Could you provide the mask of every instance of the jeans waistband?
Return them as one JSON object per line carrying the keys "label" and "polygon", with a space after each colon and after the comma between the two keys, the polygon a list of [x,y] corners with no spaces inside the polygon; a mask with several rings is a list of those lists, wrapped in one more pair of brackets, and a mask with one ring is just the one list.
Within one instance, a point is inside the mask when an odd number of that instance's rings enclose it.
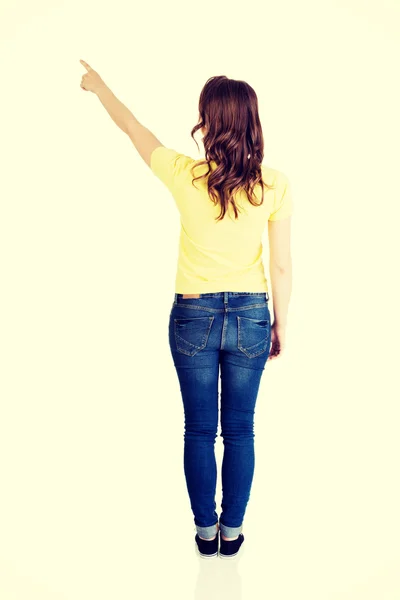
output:
{"label": "jeans waistband", "polygon": [[192,294],[175,293],[175,301],[183,298],[187,296],[197,299],[212,297],[216,298],[223,297],[225,302],[227,302],[229,298],[233,297],[244,296],[252,296],[265,298],[268,302],[269,298],[268,292],[263,291],[261,292],[236,292],[225,291],[221,292]]}

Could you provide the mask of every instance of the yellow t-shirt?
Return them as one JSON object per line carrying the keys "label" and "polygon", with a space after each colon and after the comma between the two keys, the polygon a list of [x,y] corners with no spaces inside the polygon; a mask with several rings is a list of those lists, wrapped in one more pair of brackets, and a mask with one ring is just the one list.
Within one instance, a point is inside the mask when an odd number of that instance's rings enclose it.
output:
{"label": "yellow t-shirt", "polygon": [[[196,166],[192,175],[190,171],[193,165],[199,161],[164,146],[159,146],[151,153],[151,170],[166,186],[172,194],[180,214],[181,220],[178,260],[175,284],[175,293],[209,293],[225,291],[246,292],[268,292],[268,285],[264,270],[262,236],[268,220],[277,220],[290,216],[293,211],[293,206],[290,183],[284,173],[262,165],[264,183],[275,185],[275,189],[264,188],[264,203],[260,206],[252,206],[243,190],[235,194],[235,204],[241,208],[236,220],[231,204],[221,221],[216,221],[221,209],[220,204],[215,205],[207,193],[207,178],[192,183],[193,178],[207,172],[207,164]],[[261,186],[257,185],[254,190],[258,203],[261,199]],[[215,168],[216,164],[213,160],[211,168]]]}

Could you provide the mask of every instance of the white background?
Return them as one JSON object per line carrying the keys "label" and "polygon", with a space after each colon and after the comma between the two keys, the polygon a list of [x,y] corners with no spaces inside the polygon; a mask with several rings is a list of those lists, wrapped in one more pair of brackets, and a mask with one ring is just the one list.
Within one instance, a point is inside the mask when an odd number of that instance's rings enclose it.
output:
{"label": "white background", "polygon": [[[400,4],[396,1],[172,2],[14,2],[3,0],[1,10],[0,199],[0,320],[0,597],[5,600],[66,600],[158,598],[253,600],[397,600],[400,596],[399,383],[399,247],[397,241],[399,210],[399,64]],[[280,359],[267,363],[255,409],[256,461],[254,481],[243,528],[246,550],[239,564],[197,559],[194,549],[194,526],[183,470],[183,405],[168,342],[168,320],[173,300],[180,218],[171,195],[145,164],[127,136],[113,122],[96,96],[79,86],[84,69],[78,59],[87,61],[141,122],[167,146],[199,159],[203,148],[198,135],[200,154],[189,133],[198,120],[198,96],[208,77],[221,74],[247,81],[257,92],[265,143],[265,164],[283,171],[291,181],[295,211],[292,220],[293,289],[289,312],[286,350]],[[224,447],[218,434],[216,452],[219,471]],[[217,511],[220,515],[221,482],[218,474]]]}

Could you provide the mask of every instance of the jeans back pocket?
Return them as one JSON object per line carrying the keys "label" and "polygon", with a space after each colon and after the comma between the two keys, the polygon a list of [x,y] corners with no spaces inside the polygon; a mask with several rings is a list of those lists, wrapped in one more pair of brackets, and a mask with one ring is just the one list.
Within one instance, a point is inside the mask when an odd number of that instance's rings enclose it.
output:
{"label": "jeans back pocket", "polygon": [[269,347],[271,335],[271,325],[269,319],[253,319],[251,318],[238,316],[238,349],[251,358],[258,356],[267,350]]}
{"label": "jeans back pocket", "polygon": [[177,350],[182,353],[191,356],[195,355],[196,353],[205,348],[214,318],[214,316],[206,316],[208,317],[186,318],[174,318],[174,334]]}

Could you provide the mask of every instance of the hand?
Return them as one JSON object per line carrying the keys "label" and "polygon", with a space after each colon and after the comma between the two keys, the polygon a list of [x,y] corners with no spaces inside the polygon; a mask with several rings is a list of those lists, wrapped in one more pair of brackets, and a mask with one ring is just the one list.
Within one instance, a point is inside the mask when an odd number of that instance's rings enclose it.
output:
{"label": "hand", "polygon": [[80,87],[86,91],[90,91],[96,94],[100,88],[106,85],[97,72],[90,67],[84,60],[80,60],[81,64],[86,68],[88,72],[83,75],[81,82]]}
{"label": "hand", "polygon": [[282,354],[285,344],[285,327],[279,326],[274,322],[271,328],[271,346],[269,356],[267,360],[272,360],[278,358]]}

